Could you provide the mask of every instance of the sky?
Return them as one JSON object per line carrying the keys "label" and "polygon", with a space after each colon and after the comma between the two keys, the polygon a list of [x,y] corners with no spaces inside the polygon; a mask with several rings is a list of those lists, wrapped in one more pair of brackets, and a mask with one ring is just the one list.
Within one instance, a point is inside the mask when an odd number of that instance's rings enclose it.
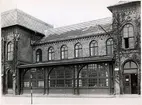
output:
{"label": "sky", "polygon": [[[7,11],[8,10],[17,8],[41,20],[54,26],[55,27],[59,27],[68,25],[75,24],[82,22],[94,20],[107,17],[111,17],[112,14],[111,13],[107,8],[109,6],[117,3],[121,0],[0,0],[0,8],[1,12]],[[126,0],[122,0],[124,1]]]}

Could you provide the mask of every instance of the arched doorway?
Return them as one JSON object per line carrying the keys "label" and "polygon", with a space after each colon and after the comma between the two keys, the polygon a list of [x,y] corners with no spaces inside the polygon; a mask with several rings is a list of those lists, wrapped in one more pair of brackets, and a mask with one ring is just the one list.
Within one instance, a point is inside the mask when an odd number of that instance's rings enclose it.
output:
{"label": "arched doorway", "polygon": [[123,74],[124,79],[123,82],[124,90],[124,94],[138,94],[138,68],[135,62],[131,61],[129,61],[125,63],[123,67],[123,71],[124,69]]}
{"label": "arched doorway", "polygon": [[8,70],[7,75],[7,82],[8,94],[11,93],[13,93],[13,90],[12,92],[13,88],[13,81],[12,74],[11,70]]}

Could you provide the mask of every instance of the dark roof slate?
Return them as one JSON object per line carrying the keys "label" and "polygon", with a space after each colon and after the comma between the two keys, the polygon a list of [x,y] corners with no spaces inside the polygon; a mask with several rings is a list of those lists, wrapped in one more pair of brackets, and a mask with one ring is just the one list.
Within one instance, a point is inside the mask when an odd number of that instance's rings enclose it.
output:
{"label": "dark roof slate", "polygon": [[29,15],[26,13],[18,9],[12,9],[14,10],[7,11],[2,13],[1,16],[1,26],[2,28],[7,27],[14,25],[19,25],[29,29],[33,31],[38,32],[42,34],[46,34],[45,33],[44,31],[49,28],[53,28],[53,26],[42,21],[30,15]]}
{"label": "dark roof slate", "polygon": [[139,1],[120,1],[116,4],[108,6],[108,8],[109,8],[121,5],[132,3],[141,2]]}
{"label": "dark roof slate", "polygon": [[37,44],[41,44],[54,41],[63,40],[82,37],[93,35],[103,34],[106,32],[100,27],[99,26],[99,25],[103,27],[107,32],[110,32],[112,28],[111,26],[112,22],[112,18],[110,17],[106,18],[105,18],[91,21],[77,24],[72,25],[68,26],[67,26],[56,28],[46,30],[46,36],[38,42],[34,43]]}

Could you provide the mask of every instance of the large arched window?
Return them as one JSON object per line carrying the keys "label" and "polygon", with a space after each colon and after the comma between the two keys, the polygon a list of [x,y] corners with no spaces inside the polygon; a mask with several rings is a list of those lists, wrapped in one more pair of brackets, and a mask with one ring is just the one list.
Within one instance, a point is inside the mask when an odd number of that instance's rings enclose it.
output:
{"label": "large arched window", "polygon": [[61,48],[61,59],[67,59],[68,57],[68,50],[67,46],[63,45]]}
{"label": "large arched window", "polygon": [[52,47],[51,46],[48,50],[48,58],[49,62],[50,60],[54,60],[54,48]]}
{"label": "large arched window", "polygon": [[134,33],[133,26],[130,24],[126,24],[128,25],[125,25],[122,32],[123,32],[123,41],[122,39],[123,45],[122,43],[124,49],[125,48],[134,48]]}
{"label": "large arched window", "polygon": [[87,87],[85,88],[91,87],[95,87],[93,88],[98,87],[108,87],[109,83],[108,84],[109,80],[108,82],[109,78],[109,67],[108,63],[102,63],[98,64],[89,64],[82,68],[82,69],[79,74],[79,87]]}
{"label": "large arched window", "polygon": [[[31,71],[29,70],[25,73],[24,78],[24,82],[23,80],[24,84],[24,88],[30,88],[31,81],[32,83],[32,87],[36,87],[43,88],[44,86],[44,72],[42,68],[38,68],[36,69]],[[31,77],[32,74],[32,82],[31,80],[30,76]]]}
{"label": "large arched window", "polygon": [[14,47],[12,42],[9,42],[7,45],[7,60],[13,60],[13,55]]}
{"label": "large arched window", "polygon": [[75,58],[82,57],[82,45],[79,43],[78,42],[75,46]]}
{"label": "large arched window", "polygon": [[113,39],[111,38],[107,40],[106,43],[106,51],[107,55],[112,55],[113,53]]}
{"label": "large arched window", "polygon": [[90,47],[90,56],[94,56],[98,55],[98,45],[97,41],[91,41],[90,44],[89,49]]}
{"label": "large arched window", "polygon": [[58,68],[54,68],[51,72],[49,76],[49,87],[58,87],[62,88],[67,87],[72,87],[73,85],[73,71],[67,67],[56,67]]}
{"label": "large arched window", "polygon": [[36,52],[36,62],[41,62],[42,60],[42,50],[40,49],[39,48]]}

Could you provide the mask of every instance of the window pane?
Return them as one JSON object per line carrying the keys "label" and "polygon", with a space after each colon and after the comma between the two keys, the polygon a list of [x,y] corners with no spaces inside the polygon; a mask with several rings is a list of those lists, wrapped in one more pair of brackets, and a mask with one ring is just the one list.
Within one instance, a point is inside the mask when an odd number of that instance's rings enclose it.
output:
{"label": "window pane", "polygon": [[55,86],[60,87],[64,87],[64,80],[57,80],[57,85]]}
{"label": "window pane", "polygon": [[65,87],[72,87],[72,80],[65,80]]}
{"label": "window pane", "polygon": [[81,79],[79,85],[83,87],[88,87],[88,79]]}
{"label": "window pane", "polygon": [[108,86],[108,79],[107,79],[101,78],[103,79],[99,79],[99,85],[100,87],[104,87]]}
{"label": "window pane", "polygon": [[44,81],[38,81],[38,87],[44,87]]}
{"label": "window pane", "polygon": [[89,87],[97,87],[97,79],[89,79],[88,83]]}
{"label": "window pane", "polygon": [[133,62],[131,62],[131,68],[137,68],[137,65]]}
{"label": "window pane", "polygon": [[129,38],[129,46],[130,48],[134,48],[134,38]]}
{"label": "window pane", "polygon": [[37,83],[36,80],[32,80],[32,85],[33,87],[37,87]]}
{"label": "window pane", "polygon": [[113,53],[113,39],[109,39],[108,41],[107,39],[107,55],[112,55]]}
{"label": "window pane", "polygon": [[29,82],[24,82],[24,87],[29,87],[30,86]]}

